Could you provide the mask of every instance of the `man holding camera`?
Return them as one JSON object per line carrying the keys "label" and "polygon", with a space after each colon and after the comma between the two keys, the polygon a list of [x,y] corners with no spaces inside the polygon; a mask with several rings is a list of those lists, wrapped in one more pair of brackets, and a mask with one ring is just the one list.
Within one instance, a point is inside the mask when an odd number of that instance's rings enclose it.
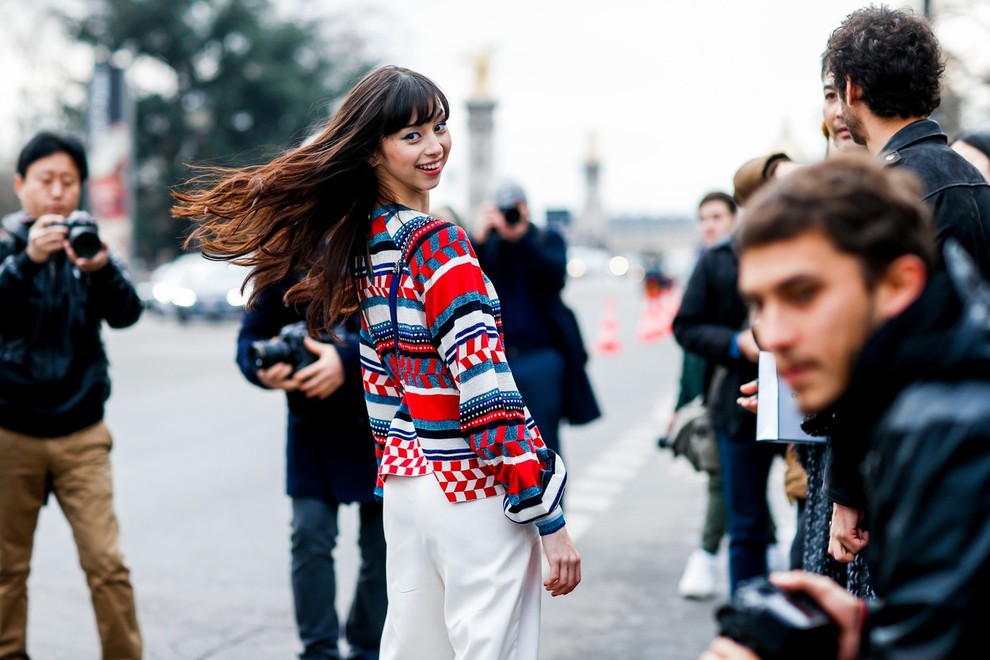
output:
{"label": "man holding camera", "polygon": [[304,660],[339,658],[340,623],[336,612],[336,579],[333,553],[338,533],[337,513],[341,503],[359,503],[359,541],[361,560],[355,591],[343,634],[349,645],[348,658],[366,660],[377,659],[387,606],[385,578],[385,542],[382,519],[382,505],[373,498],[377,475],[377,462],[362,385],[359,355],[359,321],[353,316],[335,330],[342,343],[333,344],[315,340],[304,329],[305,310],[285,307],[282,296],[295,280],[262,291],[250,310],[245,312],[238,338],[237,363],[247,380],[262,387],[285,390],[287,402],[286,490],[292,500],[291,575],[298,635],[304,648],[299,657]]}
{"label": "man holding camera", "polygon": [[539,228],[532,224],[525,193],[519,184],[508,180],[496,188],[492,203],[484,203],[473,233],[473,242],[481,268],[494,284],[500,299],[505,351],[516,384],[548,448],[560,454],[559,426],[563,419],[574,425],[587,423],[599,417],[600,412],[585,369],[587,356],[576,319],[560,296],[566,282],[566,245],[563,236],[553,228]]}
{"label": "man holding camera", "polygon": [[[797,571],[771,575],[771,582],[787,592],[799,591],[816,601],[839,628],[837,658],[969,658],[985,639],[990,570],[990,355],[990,288],[965,250],[949,238],[939,259],[931,209],[921,200],[922,181],[904,168],[884,169],[872,160],[843,155],[799,170],[757,194],[741,231],[739,288],[747,302],[759,345],[775,355],[779,372],[794,391],[800,409],[807,414],[832,410],[843,435],[867,448],[857,467],[864,476],[870,540],[865,552],[877,601],[865,603],[825,576]],[[740,633],[735,641],[722,637],[712,643],[703,658],[753,658],[759,643]]]}
{"label": "man holding camera", "polygon": [[[39,511],[53,493],[72,529],[91,594],[104,658],[138,659],[143,651],[129,571],[118,545],[118,524],[113,505],[110,453],[112,438],[102,419],[111,384],[100,330],[104,321],[112,328],[125,328],[137,322],[143,308],[122,264],[109,254],[106,244],[97,241],[94,252],[86,250],[88,241],[93,244],[95,223],[87,216],[80,218],[77,209],[87,172],[86,154],[78,139],[44,131],[34,136],[20,152],[14,184],[23,209],[3,218],[0,233],[0,407],[0,658],[27,658],[27,580]],[[69,216],[85,229],[83,239],[69,241]]]}

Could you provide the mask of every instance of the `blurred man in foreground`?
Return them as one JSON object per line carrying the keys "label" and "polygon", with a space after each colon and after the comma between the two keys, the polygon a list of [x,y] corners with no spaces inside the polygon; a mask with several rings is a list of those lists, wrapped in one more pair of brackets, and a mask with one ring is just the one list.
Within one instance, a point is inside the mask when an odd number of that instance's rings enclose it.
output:
{"label": "blurred man in foreground", "polygon": [[[936,253],[931,211],[921,200],[921,183],[907,172],[881,169],[871,161],[844,156],[802,169],[759,192],[740,235],[740,283],[760,345],[775,354],[780,373],[793,389],[803,413],[814,413],[831,408],[868,452],[860,467],[865,473],[871,542],[866,551],[877,599],[867,605],[824,576],[800,572],[774,574],[770,580],[786,591],[800,590],[811,596],[839,624],[839,658],[960,657],[983,641],[990,581],[990,499],[984,496],[990,486],[990,291],[965,251],[949,240],[944,249],[945,270],[935,271]],[[755,655],[743,645],[724,637],[715,640],[702,658],[751,658]]]}

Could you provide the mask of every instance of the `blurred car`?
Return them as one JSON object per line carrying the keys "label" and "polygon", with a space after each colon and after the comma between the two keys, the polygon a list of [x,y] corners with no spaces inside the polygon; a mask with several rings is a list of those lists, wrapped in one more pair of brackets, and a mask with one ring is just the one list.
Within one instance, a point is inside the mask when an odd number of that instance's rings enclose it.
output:
{"label": "blurred car", "polygon": [[568,255],[567,270],[568,275],[573,278],[596,277],[607,273],[609,256],[608,252],[601,248],[581,246],[569,246],[567,250]]}
{"label": "blurred car", "polygon": [[186,322],[193,318],[201,318],[215,320],[240,318],[246,302],[250,295],[250,288],[240,291],[250,268],[221,261],[207,260],[198,253],[187,253],[153,270],[147,282],[138,288],[148,309],[168,317],[174,317],[180,322]]}

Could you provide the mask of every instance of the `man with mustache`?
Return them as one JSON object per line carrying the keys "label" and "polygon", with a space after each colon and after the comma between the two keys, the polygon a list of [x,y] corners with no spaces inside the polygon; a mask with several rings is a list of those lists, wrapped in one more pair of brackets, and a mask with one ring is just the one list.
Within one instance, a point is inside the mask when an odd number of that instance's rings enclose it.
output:
{"label": "man with mustache", "polygon": [[[983,639],[990,584],[990,499],[984,496],[990,486],[990,289],[958,242],[946,240],[940,269],[931,209],[921,201],[921,182],[907,170],[882,168],[870,159],[842,156],[802,169],[765,187],[754,199],[740,234],[740,289],[761,347],[772,352],[805,415],[834,409],[846,439],[867,449],[857,469],[865,473],[865,501],[871,538],[866,554],[877,599],[866,604],[825,576],[798,571],[771,575],[771,581],[786,591],[802,591],[814,599],[839,626],[837,658],[961,657]],[[752,659],[759,642],[746,638],[746,645],[720,636],[701,657],[705,659]]]}

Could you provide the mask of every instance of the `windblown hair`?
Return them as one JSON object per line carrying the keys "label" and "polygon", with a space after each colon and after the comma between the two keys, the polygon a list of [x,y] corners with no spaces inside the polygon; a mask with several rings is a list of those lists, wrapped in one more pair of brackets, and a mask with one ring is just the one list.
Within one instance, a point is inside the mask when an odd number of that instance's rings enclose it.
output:
{"label": "windblown hair", "polygon": [[741,254],[749,249],[792,239],[809,232],[822,233],[838,251],[851,255],[859,261],[866,283],[872,287],[895,259],[907,254],[917,255],[931,269],[936,262],[935,232],[931,209],[921,200],[923,185],[915,174],[903,168],[883,168],[870,157],[860,154],[841,154],[816,164],[800,168],[787,176],[772,182],[755,194],[738,237]]}
{"label": "windblown hair", "polygon": [[862,88],[864,101],[873,113],[884,118],[900,117],[906,118],[930,115],[941,103],[940,80],[945,68],[939,43],[928,21],[916,15],[909,8],[895,9],[872,5],[851,13],[831,35],[822,58],[822,76],[832,72],[841,99],[847,99],[847,77]]}
{"label": "windblown hair", "polygon": [[403,128],[439,115],[449,116],[449,105],[443,92],[425,76],[397,66],[383,66],[368,73],[350,92],[318,136],[263,165],[240,168],[198,167],[199,174],[188,183],[188,190],[174,190],[173,216],[197,223],[185,242],[186,248],[198,243],[204,258],[230,261],[251,267],[248,279],[254,286],[249,306],[255,302],[261,291],[298,271],[306,275],[285,293],[285,304],[309,303],[306,319],[311,329],[329,332],[337,320],[358,308],[352,280],[354,257],[365,251],[370,215],[379,201],[391,201],[390,192],[380,187],[370,161],[378,152],[383,138]]}

